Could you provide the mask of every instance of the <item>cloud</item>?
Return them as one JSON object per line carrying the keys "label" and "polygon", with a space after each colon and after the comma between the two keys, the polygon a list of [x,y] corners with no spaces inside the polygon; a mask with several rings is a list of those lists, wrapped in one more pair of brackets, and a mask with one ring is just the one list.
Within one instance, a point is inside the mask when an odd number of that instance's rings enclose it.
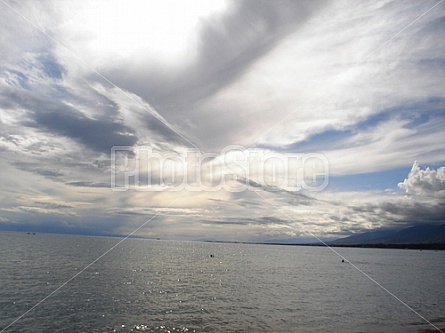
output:
{"label": "cloud", "polygon": [[37,201],[33,203],[37,204],[36,205],[44,207],[50,209],[58,209],[73,208],[73,206],[66,204],[57,203],[51,202]]}
{"label": "cloud", "polygon": [[[398,184],[399,188],[405,190],[405,195],[395,191],[388,191],[384,193],[372,191],[364,192],[338,192],[321,194],[327,204],[326,208],[327,218],[334,222],[338,226],[342,226],[347,230],[359,232],[380,227],[400,227],[423,223],[436,223],[445,221],[445,208],[444,204],[443,175],[445,167],[440,167],[436,170],[428,168],[424,170],[420,169],[419,163],[416,161],[406,179]],[[330,205],[343,208],[334,210]],[[331,196],[336,196],[334,200]]]}
{"label": "cloud", "polygon": [[100,183],[84,181],[79,181],[75,182],[68,182],[65,184],[72,186],[83,187],[102,188],[110,188],[110,183]]}
{"label": "cloud", "polygon": [[249,191],[251,190],[255,191],[260,189],[265,192],[277,192],[276,194],[283,196],[287,196],[289,201],[294,205],[312,205],[316,199],[303,192],[303,190],[293,191],[288,190],[275,186],[265,184],[261,184],[251,179],[241,178],[237,178],[237,182],[238,182],[244,185],[248,185]]}
{"label": "cloud", "polygon": [[63,172],[56,168],[53,168],[47,167],[38,163],[16,162],[12,164],[20,170],[32,172],[49,178],[57,178],[63,176]]}
{"label": "cloud", "polygon": [[[212,109],[223,118],[211,131],[221,136],[212,136],[217,140],[248,144],[258,138],[259,143],[275,149],[300,142],[320,133],[330,130],[353,130],[365,120],[390,109],[404,109],[416,102],[423,103],[434,98],[442,98],[439,107],[443,109],[443,79],[440,74],[440,64],[444,61],[439,48],[432,38],[419,44],[419,31],[406,31],[403,40],[398,39],[365,62],[357,65],[361,55],[365,57],[382,43],[393,33],[397,23],[402,27],[412,21],[406,21],[396,12],[373,8],[344,8],[340,2],[338,7],[334,6],[321,10],[325,16],[337,15],[339,22],[350,22],[347,24],[329,25],[316,19],[308,22],[284,40],[266,57],[257,61],[243,76],[208,99],[203,105],[203,110]],[[436,59],[432,67],[419,66],[427,59]],[[383,25],[380,19],[383,15],[389,21]],[[404,147],[400,154],[407,154],[410,149]],[[431,134],[439,135],[442,131],[437,128]],[[366,34],[366,29],[373,30],[374,34]],[[437,28],[430,33],[438,33]],[[361,32],[359,39],[356,34]],[[406,113],[409,118],[413,115]]]}
{"label": "cloud", "polygon": [[22,90],[8,91],[6,88],[2,97],[14,102],[12,108],[20,108],[27,111],[21,124],[28,127],[33,127],[46,130],[52,133],[70,138],[83,144],[86,148],[108,153],[113,145],[123,145],[132,146],[137,142],[137,138],[134,134],[132,129],[127,126],[115,122],[110,118],[104,117],[101,119],[91,119],[75,108],[62,102],[50,100]]}
{"label": "cloud", "polygon": [[[133,189],[118,193],[110,190],[110,148],[115,145],[148,147],[155,152],[180,155],[183,148],[195,145],[206,151],[217,152],[229,144],[249,145],[271,153],[323,153],[328,160],[331,175],[349,176],[409,167],[415,159],[433,165],[443,165],[445,124],[443,117],[445,103],[443,71],[445,47],[441,40],[445,27],[440,5],[411,24],[437,1],[416,2],[412,1],[350,4],[346,1],[299,2],[283,0],[277,2],[242,0],[211,4],[206,1],[189,9],[169,2],[153,5],[136,1],[124,8],[119,2],[109,2],[108,15],[101,15],[102,7],[90,8],[86,2],[7,2],[59,43],[41,33],[6,6],[0,13],[0,54],[2,61],[0,79],[0,210],[2,221],[30,221],[43,227],[48,220],[51,225],[82,230],[102,230],[107,233],[130,233],[146,218],[156,217],[142,233],[192,239],[203,236],[245,240],[315,235],[332,236],[383,226],[441,221],[443,214],[444,168],[421,170],[417,163],[400,187],[406,193],[378,191],[357,176],[353,179],[372,190],[353,192],[338,188],[315,193],[286,191],[253,177],[249,181],[250,189],[260,190],[266,200],[249,190],[240,193],[218,192],[138,192]],[[130,23],[106,18],[113,16],[134,18]],[[402,179],[388,179],[387,188],[394,188]],[[219,170],[208,167],[205,176],[214,176]],[[169,27],[173,13],[179,25]],[[278,175],[267,170],[265,180]],[[141,19],[148,11],[153,20]],[[158,178],[160,171],[153,168],[153,176]],[[128,154],[128,161],[133,162],[136,156]],[[96,71],[111,81],[107,82]]]}
{"label": "cloud", "polygon": [[[418,116],[413,114],[411,118],[399,117],[391,117],[371,126],[356,129],[345,139],[340,139],[336,142],[338,146],[331,150],[327,150],[322,146],[326,143],[320,142],[318,146],[319,150],[328,160],[331,174],[336,175],[355,174],[388,170],[412,164],[413,156],[421,158],[428,163],[441,163],[444,150],[443,144],[445,137],[443,130],[445,123],[443,116],[434,114],[424,122],[416,125],[413,120]],[[433,108],[430,113],[435,113]]]}
{"label": "cloud", "polygon": [[407,178],[402,182],[397,185],[409,195],[430,196],[437,196],[445,198],[445,167],[441,167],[436,170],[428,168],[424,170],[421,169],[418,161],[415,161],[409,174]]}
{"label": "cloud", "polygon": [[[222,89],[243,77],[256,62],[272,51],[281,40],[303,24],[323,3],[280,1],[280,5],[272,5],[266,1],[255,2],[247,1],[231,2],[227,10],[219,15],[215,14],[201,20],[200,30],[196,34],[196,42],[190,42],[188,51],[195,56],[191,59],[179,59],[174,66],[152,60],[150,53],[134,55],[134,61],[130,63],[110,62],[108,68],[102,64],[103,73],[119,86],[136,93],[158,109],[169,123],[173,124],[195,142],[199,142],[200,147],[205,147],[210,149],[221,148],[221,142],[216,144],[215,140],[222,140],[223,133],[227,136],[235,129],[241,130],[236,121],[227,122],[240,111],[231,107],[221,113],[214,108],[206,106],[209,99]],[[80,41],[75,44],[70,44],[70,50],[84,50],[84,44]],[[230,140],[224,144],[235,142]],[[61,62],[67,63],[68,59]]]}

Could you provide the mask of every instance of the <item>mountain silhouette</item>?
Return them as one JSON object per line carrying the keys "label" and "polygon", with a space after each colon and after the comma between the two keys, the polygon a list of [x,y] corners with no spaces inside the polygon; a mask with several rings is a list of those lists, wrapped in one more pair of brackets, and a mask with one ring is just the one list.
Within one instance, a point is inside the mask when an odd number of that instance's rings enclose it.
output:
{"label": "mountain silhouette", "polygon": [[445,224],[438,225],[416,225],[402,230],[386,229],[380,229],[350,236],[345,238],[338,239],[330,243],[335,245],[339,245],[343,244],[347,245],[358,244],[441,244],[445,244]]}

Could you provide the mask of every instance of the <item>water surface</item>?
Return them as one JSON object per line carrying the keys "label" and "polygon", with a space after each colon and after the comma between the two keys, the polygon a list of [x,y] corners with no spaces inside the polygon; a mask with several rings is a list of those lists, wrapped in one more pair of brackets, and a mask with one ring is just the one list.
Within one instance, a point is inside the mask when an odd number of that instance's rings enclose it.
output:
{"label": "water surface", "polygon": [[[315,247],[211,243],[127,239],[72,280],[4,332],[169,332],[406,332],[415,332],[423,328],[429,328],[428,324],[350,264],[345,263],[328,248]],[[2,232],[0,236],[0,330],[82,270],[121,239],[113,238]],[[428,320],[441,327],[445,327],[445,253],[432,251],[336,248],[346,258]]]}

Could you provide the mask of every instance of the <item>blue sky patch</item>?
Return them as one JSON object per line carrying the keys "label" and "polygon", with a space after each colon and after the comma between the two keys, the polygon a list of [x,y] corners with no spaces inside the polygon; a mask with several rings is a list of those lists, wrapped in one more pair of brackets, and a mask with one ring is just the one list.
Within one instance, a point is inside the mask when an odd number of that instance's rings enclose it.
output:
{"label": "blue sky patch", "polygon": [[44,72],[50,77],[56,79],[61,79],[62,77],[62,67],[58,65],[54,58],[50,55],[46,55],[39,58],[40,61],[43,67]]}

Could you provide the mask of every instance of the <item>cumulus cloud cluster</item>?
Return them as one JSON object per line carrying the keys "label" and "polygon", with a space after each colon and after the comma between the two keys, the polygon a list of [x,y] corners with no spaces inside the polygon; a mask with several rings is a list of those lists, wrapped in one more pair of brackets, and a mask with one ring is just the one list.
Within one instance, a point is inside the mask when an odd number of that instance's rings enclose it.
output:
{"label": "cumulus cloud cluster", "polygon": [[422,170],[419,165],[418,161],[415,161],[409,174],[407,178],[402,182],[397,185],[402,189],[405,190],[407,194],[412,195],[434,196],[438,196],[445,197],[445,167],[441,167],[436,170],[428,168]]}

